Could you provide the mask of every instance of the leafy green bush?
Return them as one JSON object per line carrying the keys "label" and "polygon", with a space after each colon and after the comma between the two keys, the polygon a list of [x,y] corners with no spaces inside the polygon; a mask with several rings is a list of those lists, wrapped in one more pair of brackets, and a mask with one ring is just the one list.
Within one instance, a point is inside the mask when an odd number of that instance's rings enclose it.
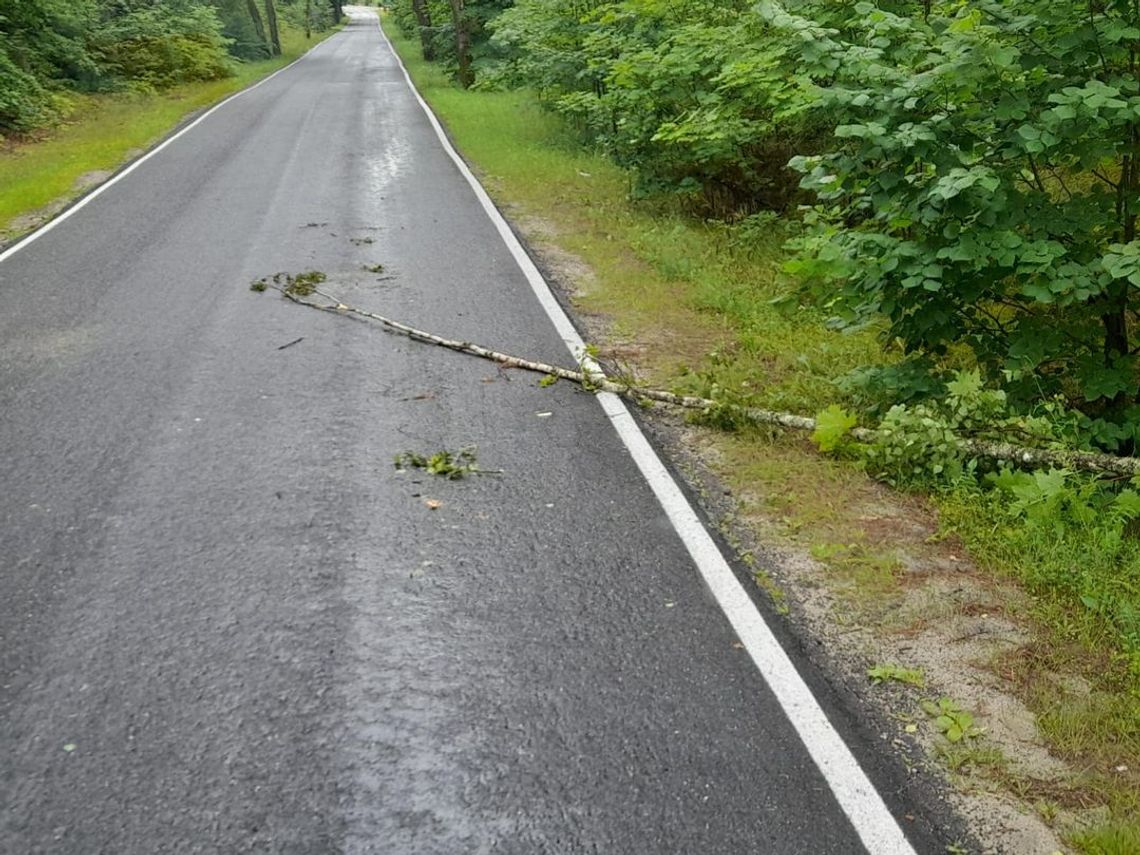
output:
{"label": "leafy green bush", "polygon": [[128,85],[145,89],[159,89],[184,82],[215,79],[231,74],[227,48],[233,43],[224,35],[219,13],[226,15],[226,28],[243,37],[236,53],[257,58],[266,52],[251,20],[250,5],[242,0],[103,0],[0,0],[0,132],[24,133],[54,122],[68,105],[67,90],[96,91]]}
{"label": "leafy green bush", "polygon": [[1139,306],[1140,244],[1137,233],[1140,187],[1136,142],[1140,135],[1140,82],[1134,72],[1140,9],[1133,4],[1019,0],[915,3],[823,2],[780,3],[765,0],[757,7],[764,20],[784,34],[811,86],[817,110],[838,118],[834,141],[825,154],[797,157],[792,163],[818,198],[795,270],[821,285],[818,292],[845,325],[886,317],[890,335],[911,351],[939,355],[955,342],[967,343],[990,378],[1001,378],[1015,401],[1024,404],[1060,393],[1092,419],[1123,426],[1140,388],[1139,364],[1129,330]]}
{"label": "leafy green bush", "polygon": [[52,116],[50,95],[35,77],[16,66],[0,46],[0,131],[27,131],[46,124]]}
{"label": "leafy green bush", "polygon": [[94,18],[95,8],[92,0],[0,0],[0,134],[8,132],[22,133],[44,126],[58,119],[66,102],[58,93],[60,87],[91,89],[98,85],[98,71],[86,50],[85,35]]}
{"label": "leafy green bush", "polygon": [[584,18],[606,3],[580,0],[519,0],[488,24],[490,39],[502,51],[503,59],[497,66],[485,72],[485,77],[500,85],[532,88],[545,97],[555,97],[582,88],[591,89],[596,81],[585,79],[587,61],[582,41],[592,28]]}
{"label": "leafy green bush", "polygon": [[930,359],[923,357],[913,357],[894,364],[862,366],[851,371],[836,380],[837,388],[854,403],[871,415],[880,415],[893,404],[909,404],[924,401],[945,392],[945,376]]}
{"label": "leafy green bush", "polygon": [[222,78],[232,74],[220,20],[212,8],[195,4],[187,0],[172,0],[161,6],[142,7],[111,19],[92,36],[91,49],[105,73],[144,88],[164,89],[179,83]]}
{"label": "leafy green bush", "polygon": [[946,383],[944,395],[938,399],[911,405],[898,404],[890,408],[880,423],[878,440],[867,448],[866,461],[870,470],[895,486],[927,485],[932,486],[955,486],[974,479],[980,462],[970,455],[965,439],[973,437],[1000,437],[1014,429],[1020,436],[1048,440],[1057,440],[1053,423],[1050,419],[1029,419],[1009,414],[1005,392],[985,388],[977,372],[957,372],[953,380]]}
{"label": "leafy green bush", "polygon": [[10,62],[43,85],[55,80],[66,81],[84,88],[96,81],[97,71],[86,49],[86,36],[97,21],[97,0],[0,0],[0,43]]}
{"label": "leafy green bush", "polygon": [[490,23],[494,42],[508,58],[492,73],[501,81],[535,88],[590,141],[601,145],[619,163],[635,171],[639,193],[677,193],[701,212],[724,217],[765,208],[785,209],[796,196],[795,182],[785,167],[791,155],[813,147],[824,123],[814,114],[808,116],[800,108],[801,90],[782,62],[784,50],[745,2],[634,0],[594,3],[522,0]]}

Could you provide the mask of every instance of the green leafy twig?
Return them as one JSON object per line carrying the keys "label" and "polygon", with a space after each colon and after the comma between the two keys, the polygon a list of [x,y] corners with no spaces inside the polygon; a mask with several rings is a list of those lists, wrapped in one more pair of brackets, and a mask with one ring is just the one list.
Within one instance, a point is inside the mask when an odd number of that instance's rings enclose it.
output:
{"label": "green leafy twig", "polygon": [[257,292],[264,292],[267,288],[272,287],[291,299],[304,298],[317,292],[317,286],[328,280],[326,274],[320,271],[306,271],[301,273],[293,274],[285,272],[278,272],[269,277],[263,277],[251,283],[250,290]]}
{"label": "green leafy twig", "polygon": [[440,476],[450,480],[459,480],[468,475],[501,474],[503,470],[489,470],[480,468],[477,464],[475,447],[467,447],[457,451],[441,450],[430,455],[425,455],[412,451],[405,451],[397,454],[394,461],[397,470],[420,469],[430,474]]}

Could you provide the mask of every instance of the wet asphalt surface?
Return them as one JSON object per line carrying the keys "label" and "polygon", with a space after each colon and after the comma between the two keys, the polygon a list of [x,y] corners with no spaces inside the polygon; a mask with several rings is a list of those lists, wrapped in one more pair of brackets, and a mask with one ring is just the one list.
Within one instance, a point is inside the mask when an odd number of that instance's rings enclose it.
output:
{"label": "wet asphalt surface", "polygon": [[[566,365],[569,358],[513,261],[428,126],[373,21],[357,21],[298,64],[214,114],[73,217],[0,265],[0,853],[278,852],[283,853],[855,853],[862,849],[830,792],[706,591],[664,515],[592,398],[563,383],[543,390],[534,378],[249,291],[251,280],[280,271],[323,270],[337,294],[430,331]],[[477,445],[480,464],[503,473],[450,482],[395,470],[394,454]]]}

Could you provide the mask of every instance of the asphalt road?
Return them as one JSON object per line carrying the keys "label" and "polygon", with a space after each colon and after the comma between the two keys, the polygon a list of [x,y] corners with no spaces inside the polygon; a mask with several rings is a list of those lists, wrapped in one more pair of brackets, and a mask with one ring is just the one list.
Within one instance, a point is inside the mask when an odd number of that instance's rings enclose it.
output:
{"label": "asphalt road", "polygon": [[[530,377],[249,291],[251,280],[280,271],[322,270],[338,294],[426,329],[566,365],[567,352],[475,197],[439,144],[373,21],[361,19],[261,87],[229,103],[0,267],[0,852],[9,853],[285,852],[470,853],[855,853],[863,848],[828,786],[696,573],[685,549],[595,400],[564,383],[543,389]],[[503,473],[451,482],[394,470],[395,453],[477,446],[480,465]],[[886,768],[873,771],[895,813],[914,812]],[[937,851],[922,818],[907,825],[917,851]]]}

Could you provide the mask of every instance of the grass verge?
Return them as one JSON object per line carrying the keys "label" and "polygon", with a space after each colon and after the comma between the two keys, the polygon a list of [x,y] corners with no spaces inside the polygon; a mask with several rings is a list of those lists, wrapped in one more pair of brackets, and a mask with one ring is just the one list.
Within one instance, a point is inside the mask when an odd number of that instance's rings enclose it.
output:
{"label": "grass verge", "polygon": [[[1032,807],[1081,852],[1110,854],[1135,852],[1140,827],[1140,670],[1117,629],[1086,602],[1072,579],[1088,568],[1140,606],[1140,582],[1128,593],[1132,573],[1120,561],[1136,550],[1117,542],[1109,554],[1103,530],[1053,532],[1021,528],[976,490],[926,496],[895,494],[850,463],[821,457],[801,438],[748,429],[698,436],[706,459],[739,498],[738,517],[810,554],[825,568],[822,581],[845,605],[828,619],[858,622],[873,632],[932,648],[969,639],[997,622],[1014,628],[994,652],[955,665],[996,676],[1036,719],[1035,735],[1072,770],[1060,779],[1036,777],[994,743],[943,741],[935,752],[952,771],[970,770]],[[818,311],[780,302],[783,224],[755,218],[733,227],[694,222],[659,205],[630,203],[628,176],[603,158],[582,149],[563,125],[526,92],[461,92],[437,68],[421,61],[415,44],[386,26],[409,71],[497,202],[573,286],[578,315],[597,327],[601,355],[614,362],[633,361],[641,379],[684,391],[772,408],[813,414],[839,398],[833,380],[854,368],[890,361],[872,331],[844,336],[825,329]],[[783,582],[765,568],[757,570],[757,583],[785,610]]]}
{"label": "grass verge", "polygon": [[282,24],[282,56],[268,60],[237,64],[235,76],[221,80],[183,85],[162,93],[143,95],[136,94],[90,95],[78,97],[76,109],[64,124],[32,142],[6,142],[0,148],[0,241],[10,240],[32,228],[132,156],[157,141],[191,113],[214,104],[292,62],[333,31],[306,40],[302,31]]}

